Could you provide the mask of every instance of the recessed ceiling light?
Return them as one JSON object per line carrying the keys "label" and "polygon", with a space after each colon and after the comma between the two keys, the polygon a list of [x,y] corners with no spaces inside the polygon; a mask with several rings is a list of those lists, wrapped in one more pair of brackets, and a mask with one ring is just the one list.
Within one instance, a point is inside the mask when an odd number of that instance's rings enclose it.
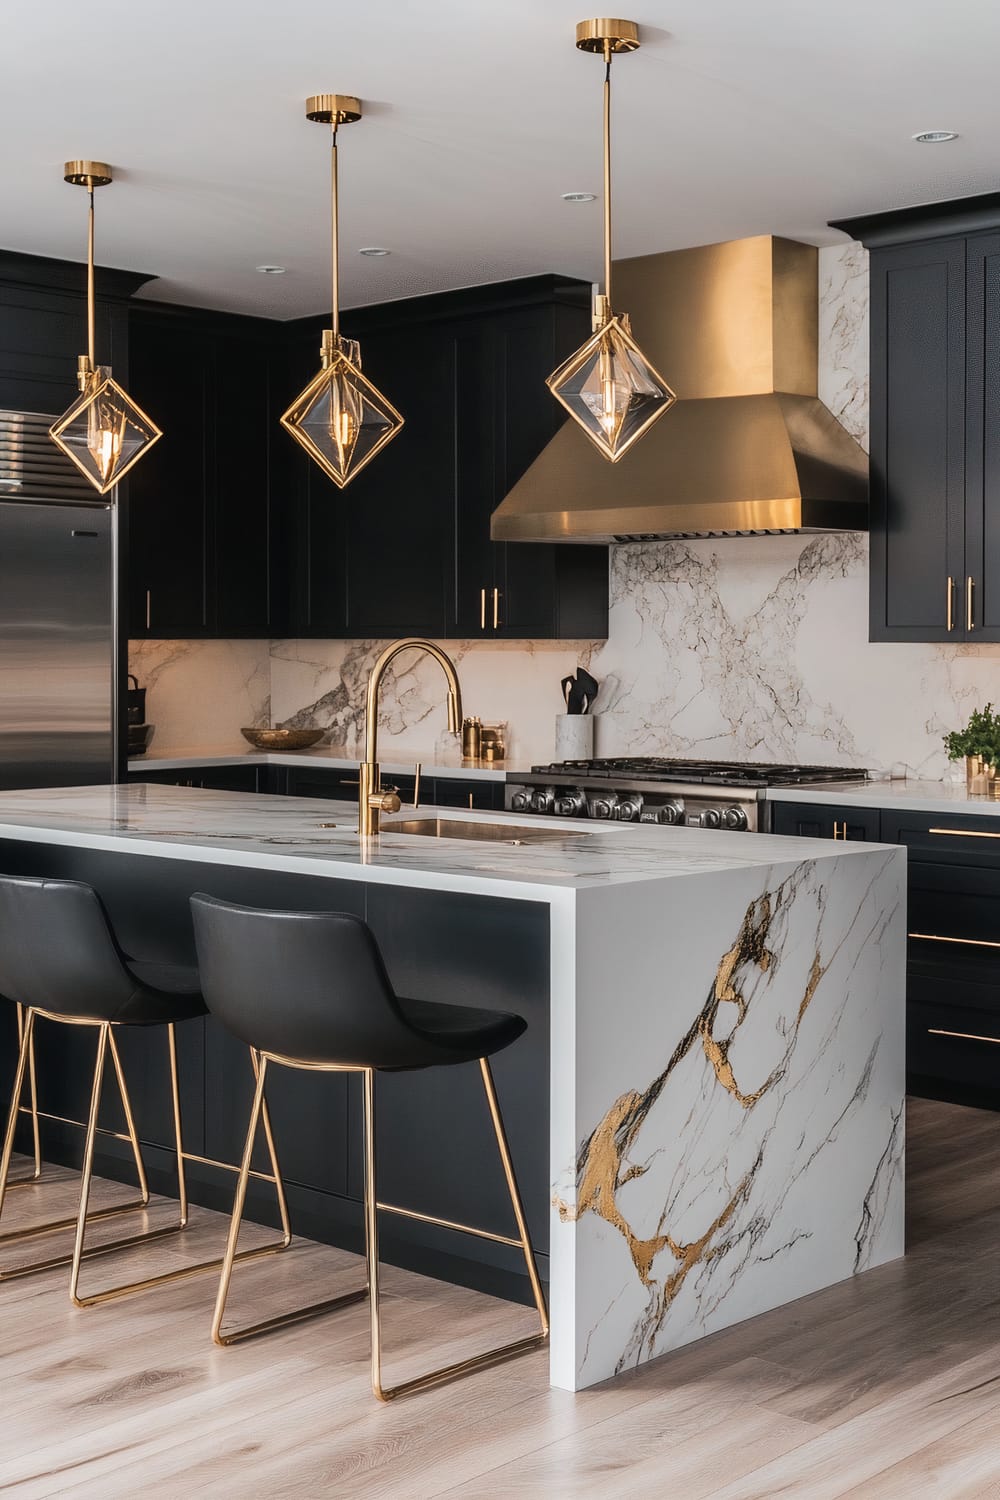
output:
{"label": "recessed ceiling light", "polygon": [[563,201],[571,203],[587,203],[595,201],[596,194],[588,192],[568,192],[561,195]]}
{"label": "recessed ceiling light", "polygon": [[256,266],[255,270],[259,273],[267,275],[281,275],[286,273],[285,266],[264,264]]}
{"label": "recessed ceiling light", "polygon": [[931,130],[917,133],[912,137],[915,142],[936,144],[950,142],[958,139],[958,132],[943,130]]}
{"label": "recessed ceiling light", "polygon": [[362,256],[375,258],[388,256],[392,253],[388,248],[374,246],[360,248],[358,252]]}

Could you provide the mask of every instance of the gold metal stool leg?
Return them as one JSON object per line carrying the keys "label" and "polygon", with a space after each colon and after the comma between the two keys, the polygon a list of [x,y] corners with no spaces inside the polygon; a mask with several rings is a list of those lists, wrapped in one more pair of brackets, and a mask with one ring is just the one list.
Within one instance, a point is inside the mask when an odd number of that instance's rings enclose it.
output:
{"label": "gold metal stool leg", "polygon": [[[20,1112],[30,1114],[32,1122],[33,1152],[33,1171],[28,1175],[6,1183],[7,1190],[38,1184],[42,1175],[42,1167],[34,1044],[32,1039],[28,1056],[28,1068],[30,1092],[30,1106],[20,1106]],[[25,1008],[19,1001],[15,1006],[19,1053],[23,1042],[25,1022]]]}
{"label": "gold metal stool leg", "polygon": [[379,1203],[377,1197],[375,1148],[374,1071],[369,1069],[364,1072],[365,1211],[367,1261],[370,1292],[371,1355],[371,1382],[374,1395],[384,1402],[440,1384],[542,1347],[548,1339],[549,1323],[547,1310],[490,1068],[487,1058],[481,1058],[479,1066],[518,1231],[517,1241],[457,1224],[448,1225],[465,1232],[520,1245],[524,1256],[541,1327],[539,1332],[390,1387],[383,1386],[379,1291],[378,1210],[382,1209],[418,1219],[427,1217]]}
{"label": "gold metal stool leg", "polygon": [[[87,1222],[86,1208],[89,1195],[103,1059],[100,1048],[85,1147],[84,1171],[70,1283],[70,1298],[77,1307],[94,1306],[218,1269],[223,1265],[223,1258],[218,1257],[107,1288],[97,1293],[81,1296],[79,1290],[81,1262],[92,1254],[138,1246],[182,1231],[187,1227],[189,1215],[185,1165],[187,1158],[183,1143],[175,1026],[171,1023],[167,1026],[178,1183],[179,1222],[100,1247],[94,1253],[83,1249]],[[245,1252],[237,1259],[255,1259],[287,1248],[291,1238],[284,1189],[265,1105],[265,1131],[283,1227],[283,1239]],[[137,1139],[128,1093],[112,1027],[107,1027],[107,1036],[119,1085],[130,1136]],[[250,1052],[255,1074],[260,1075],[257,1057]],[[144,1192],[146,1188],[145,1170],[140,1168]]]}
{"label": "gold metal stool leg", "polygon": [[[364,1299],[369,1294],[366,1287],[227,1332],[222,1329],[234,1266],[237,1261],[252,1258],[260,1252],[237,1252],[237,1243],[243,1214],[254,1146],[259,1122],[263,1120],[266,1137],[274,1161],[274,1146],[265,1093],[268,1058],[265,1054],[257,1059],[257,1082],[237,1185],[225,1256],[223,1261],[211,1332],[213,1341],[219,1346],[229,1346],[272,1330],[340,1309]],[[287,1245],[291,1237],[284,1193],[282,1189],[279,1194]]]}
{"label": "gold metal stool leg", "polygon": [[[0,1163],[0,1214],[2,1214],[8,1183],[10,1160],[26,1075],[33,1073],[32,1064],[34,1053],[34,1027],[37,1016],[41,1014],[50,1019],[65,1021],[64,1017],[54,1017],[29,1007],[26,1011],[21,1044]],[[7,1245],[72,1228],[77,1224],[78,1216],[74,1215],[13,1231],[0,1235],[0,1245]],[[71,1263],[72,1255],[64,1254],[23,1266],[0,1271],[0,1281],[10,1280]],[[149,1200],[148,1190],[143,1190],[140,1199],[122,1205],[96,1210],[90,1216],[90,1223],[146,1208]],[[139,1144],[133,1129],[130,1139],[137,1166],[142,1162]],[[111,1247],[96,1247],[92,1254],[99,1254]]]}

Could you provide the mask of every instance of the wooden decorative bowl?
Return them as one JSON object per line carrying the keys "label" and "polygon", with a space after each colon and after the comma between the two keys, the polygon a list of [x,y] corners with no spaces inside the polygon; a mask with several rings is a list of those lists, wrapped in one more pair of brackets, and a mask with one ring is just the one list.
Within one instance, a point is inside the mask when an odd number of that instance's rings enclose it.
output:
{"label": "wooden decorative bowl", "polygon": [[256,748],[263,750],[299,750],[314,746],[323,736],[325,731],[320,729],[256,728],[243,727],[240,732],[246,740]]}

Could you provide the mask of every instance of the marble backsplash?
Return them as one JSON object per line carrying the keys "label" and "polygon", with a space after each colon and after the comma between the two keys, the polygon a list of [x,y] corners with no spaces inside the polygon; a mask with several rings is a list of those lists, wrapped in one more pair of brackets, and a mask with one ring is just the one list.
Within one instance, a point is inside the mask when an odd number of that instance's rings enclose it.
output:
{"label": "marble backsplash", "polygon": [[[1000,697],[1000,646],[874,644],[867,641],[868,538],[845,534],[819,537],[786,536],[620,546],[612,551],[609,636],[607,642],[443,642],[459,666],[467,712],[510,723],[510,756],[518,764],[552,758],[560,679],[582,663],[603,683],[596,705],[596,752],[704,756],[868,766],[871,770],[940,778],[951,774],[940,743],[944,731],[963,723],[972,707]],[[384,641],[133,642],[131,668],[149,689],[148,718],[156,724],[155,751],[240,744],[240,725],[267,723],[324,726],[332,743],[358,749],[363,738],[363,701],[368,671]],[[858,245],[820,251],[820,395],[858,440],[867,447],[868,404],[867,256]],[[383,756],[427,755],[446,742],[440,670],[428,659],[405,659],[386,685],[381,725]]]}

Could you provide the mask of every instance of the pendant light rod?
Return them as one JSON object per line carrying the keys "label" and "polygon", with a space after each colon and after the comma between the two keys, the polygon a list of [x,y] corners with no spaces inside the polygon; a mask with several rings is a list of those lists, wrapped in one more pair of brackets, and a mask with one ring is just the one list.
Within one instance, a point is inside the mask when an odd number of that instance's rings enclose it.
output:
{"label": "pendant light rod", "polygon": [[606,64],[603,94],[603,188],[604,210],[604,281],[602,299],[598,300],[595,310],[595,326],[600,326],[611,314],[612,206],[611,157],[611,61],[615,54],[636,51],[640,45],[637,23],[629,20],[603,17],[579,22],[576,28],[576,48],[601,56]]}
{"label": "pendant light rod", "polygon": [[88,236],[87,318],[88,338],[88,357],[91,369],[95,364],[95,207],[93,180],[91,179],[89,187]]}
{"label": "pendant light rod", "polygon": [[605,39],[605,57],[606,67],[603,94],[603,169],[604,221],[604,293],[608,306],[611,307],[612,213],[611,153],[611,62],[612,54],[610,40]]}
{"label": "pendant light rod", "polygon": [[95,340],[96,316],[95,272],[95,215],[94,192],[97,187],[110,184],[113,179],[112,168],[105,163],[87,160],[67,161],[64,166],[64,180],[68,183],[85,187],[89,194],[87,268],[87,332],[88,338],[87,369],[79,368],[78,380],[82,391],[86,384],[85,376],[96,367]]}
{"label": "pendant light rod", "polygon": [[337,347],[340,331],[339,258],[339,216],[338,147],[337,132],[339,126],[356,122],[362,118],[362,103],[357,97],[335,94],[317,94],[306,99],[306,116],[310,121],[331,126],[331,262],[333,347]]}
{"label": "pendant light rod", "polygon": [[339,339],[340,329],[339,284],[339,230],[337,121],[334,117],[331,132],[331,246],[332,293],[332,329],[335,346]]}

